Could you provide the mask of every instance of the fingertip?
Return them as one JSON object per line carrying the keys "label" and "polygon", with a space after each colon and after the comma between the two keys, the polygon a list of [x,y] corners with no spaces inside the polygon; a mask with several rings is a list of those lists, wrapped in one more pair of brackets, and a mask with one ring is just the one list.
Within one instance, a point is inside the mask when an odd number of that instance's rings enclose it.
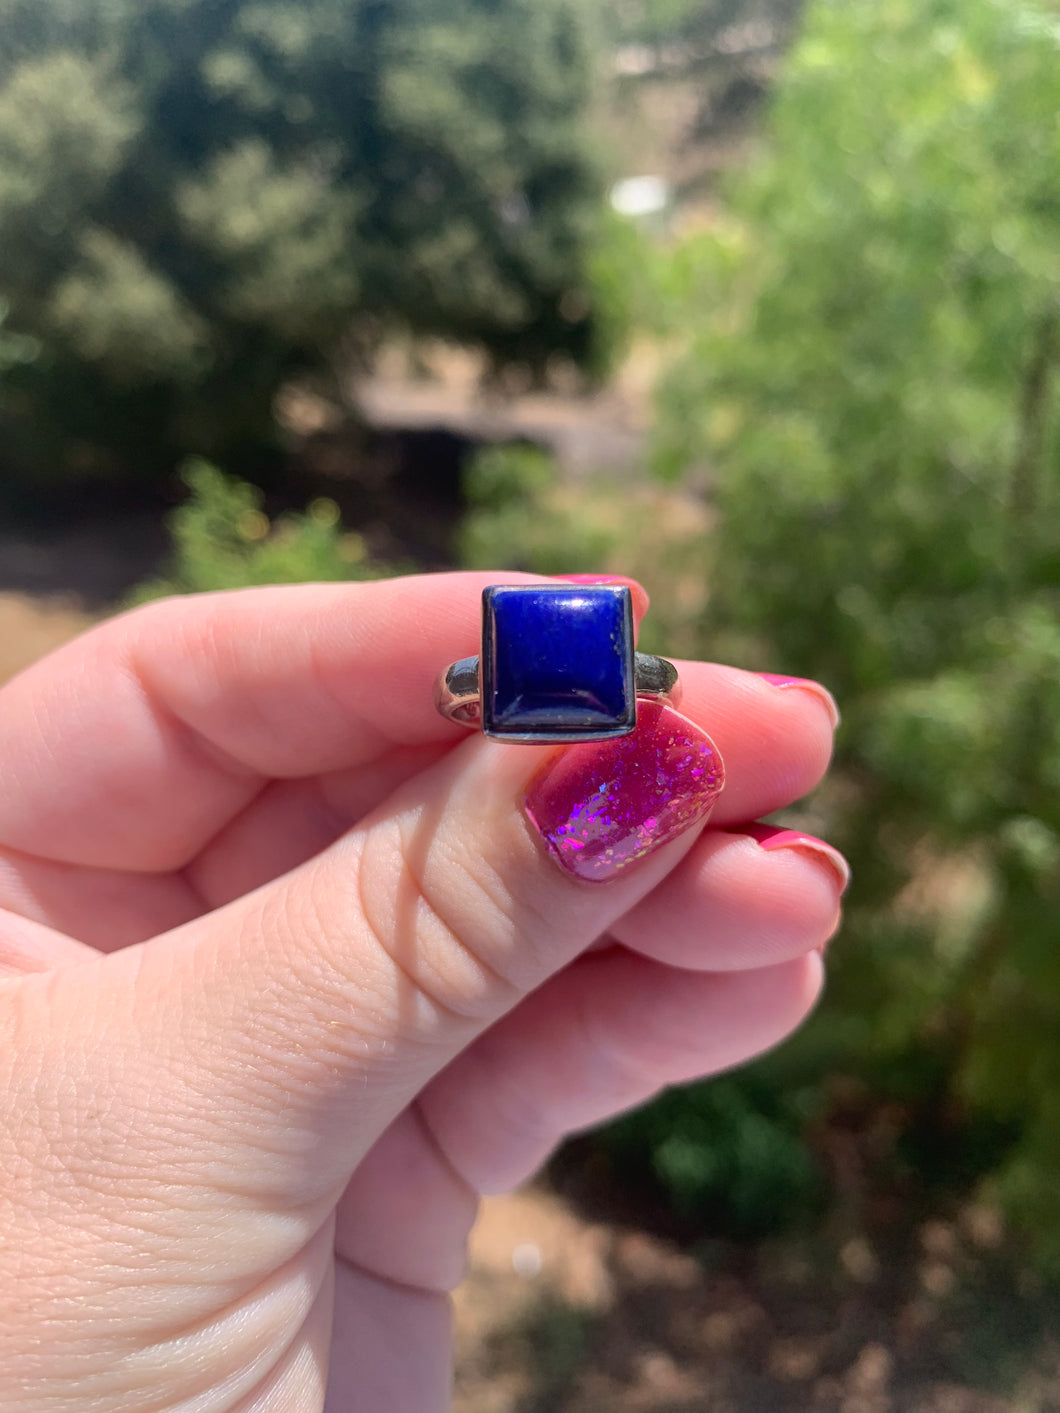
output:
{"label": "fingertip", "polygon": [[570,574],[551,576],[565,582],[588,585],[625,585],[630,589],[635,622],[639,624],[649,610],[650,598],[645,588],[635,579],[625,576],[605,574]]}
{"label": "fingertip", "polygon": [[813,948],[824,947],[837,930],[841,916],[841,900],[851,874],[842,855],[825,842],[797,832],[766,825],[753,824],[727,828],[723,833],[743,843],[731,878],[733,908],[747,907],[749,924],[786,940],[792,954],[799,955]]}
{"label": "fingertip", "polygon": [[738,1013],[745,1013],[748,1039],[747,1058],[767,1051],[781,1044],[803,1024],[816,1008],[823,990],[825,970],[822,954],[816,949],[802,956],[760,969],[724,974],[729,990],[729,1001]]}
{"label": "fingertip", "polygon": [[851,880],[851,869],[843,855],[827,841],[801,831],[759,823],[742,826],[740,832],[749,836],[765,851],[792,850],[805,855],[810,861],[819,863],[830,876],[833,885],[838,886],[840,896],[847,890]]}
{"label": "fingertip", "polygon": [[827,973],[823,947],[812,951],[802,959],[805,981],[805,1004],[802,1015],[809,1015],[816,1007],[823,995]]}
{"label": "fingertip", "polygon": [[834,699],[826,689],[815,683],[791,679],[779,684],[767,675],[740,670],[741,688],[746,697],[748,711],[760,717],[766,716],[787,739],[798,747],[787,754],[788,764],[801,776],[792,798],[799,798],[813,789],[826,774],[831,762],[839,716]]}
{"label": "fingertip", "polygon": [[835,740],[829,712],[816,695],[808,691],[780,690],[755,673],[724,665],[684,660],[677,663],[682,685],[681,710],[714,738],[726,766],[726,787],[711,818],[715,825],[722,827],[774,813],[813,791],[828,770]]}
{"label": "fingertip", "polygon": [[837,729],[841,723],[841,715],[835,698],[825,686],[816,680],[768,673],[755,674],[777,690],[794,690],[809,694],[825,711],[833,730]]}
{"label": "fingertip", "polygon": [[764,850],[742,827],[720,830],[710,827],[669,877],[611,929],[624,946],[663,962],[695,971],[728,972],[766,968],[800,958],[816,948],[823,948],[836,931],[841,915],[837,873],[816,855],[793,849]]}

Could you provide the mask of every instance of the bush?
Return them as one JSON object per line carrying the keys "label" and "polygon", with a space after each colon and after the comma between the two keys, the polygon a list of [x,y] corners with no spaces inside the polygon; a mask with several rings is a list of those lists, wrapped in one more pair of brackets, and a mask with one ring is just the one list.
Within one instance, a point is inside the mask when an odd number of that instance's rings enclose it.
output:
{"label": "bush", "polygon": [[643,1184],[658,1191],[673,1212],[689,1229],[744,1240],[760,1239],[796,1225],[819,1211],[825,1184],[821,1167],[804,1145],[801,1134],[821,1102],[813,1084],[800,1088],[786,1072],[774,1073],[761,1064],[752,1071],[666,1092],[650,1105],[611,1124],[592,1140],[596,1151],[605,1153],[624,1184]]}
{"label": "bush", "polygon": [[231,589],[255,585],[371,579],[402,571],[400,566],[371,562],[362,536],[342,530],[338,505],[324,497],[311,502],[304,514],[286,514],[273,522],[263,513],[263,496],[256,487],[227,476],[207,462],[199,460],[188,462],[182,475],[191,492],[189,500],[169,517],[174,546],[173,563],[168,576],[142,585],[131,598],[134,603],[174,594]]}

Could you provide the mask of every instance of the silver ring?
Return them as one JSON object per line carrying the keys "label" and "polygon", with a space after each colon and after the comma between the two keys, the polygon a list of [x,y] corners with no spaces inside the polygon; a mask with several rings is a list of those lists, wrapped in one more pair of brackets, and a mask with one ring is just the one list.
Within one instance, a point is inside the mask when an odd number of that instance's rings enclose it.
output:
{"label": "silver ring", "polygon": [[546,744],[610,739],[627,735],[636,729],[636,700],[644,698],[676,705],[681,692],[677,669],[667,659],[634,651],[632,601],[628,586],[494,585],[482,593],[482,653],[455,661],[439,676],[435,688],[435,707],[444,717],[497,740]]}

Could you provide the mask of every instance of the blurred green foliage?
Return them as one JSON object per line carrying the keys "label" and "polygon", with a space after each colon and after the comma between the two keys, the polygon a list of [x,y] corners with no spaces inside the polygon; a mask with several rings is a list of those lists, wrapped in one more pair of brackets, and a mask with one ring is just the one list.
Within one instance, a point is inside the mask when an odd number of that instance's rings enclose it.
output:
{"label": "blurred green foliage", "polygon": [[588,511],[579,495],[572,497],[550,456],[537,447],[519,443],[498,445],[480,452],[471,461],[464,475],[464,493],[469,507],[459,531],[457,552],[464,567],[490,568],[502,563],[517,568],[532,564],[536,572],[551,574],[582,571],[582,566],[604,561],[617,538],[598,513]]}
{"label": "blurred green foliage", "polygon": [[[775,1177],[796,1207],[807,1176],[781,1141],[831,1104],[826,1076],[846,1076],[867,1105],[894,1105],[889,1162],[958,1188],[984,1178],[1049,1267],[1060,1271],[1060,554],[1060,18],[1055,7],[1016,0],[816,0],[778,86],[763,152],[730,186],[715,225],[675,254],[666,284],[667,309],[681,309],[686,349],[661,391],[656,462],[671,486],[709,474],[719,520],[699,539],[710,590],[686,624],[700,654],[821,679],[836,691],[844,710],[834,777],[799,821],[835,839],[854,864],[844,940],[831,955],[829,996],[818,1018],[782,1052],[787,1076],[817,1086],[797,1112],[769,1114],[739,1077],[668,1101],[669,1139],[651,1112],[626,1121],[617,1145],[636,1135],[653,1148],[656,1168],[678,1199],[732,1191],[729,1218],[746,1223],[730,1174],[755,1164],[752,1191]],[[695,1136],[712,1134],[720,1152],[742,1151],[716,1185],[721,1155]],[[511,516],[505,549],[519,559],[519,519]],[[524,563],[538,565],[533,530],[523,529]],[[624,543],[631,558],[643,549],[635,532]]]}
{"label": "blurred green foliage", "polygon": [[595,10],[587,0],[159,0],[0,0],[0,291],[9,337],[32,338],[37,355],[7,368],[0,425],[6,479],[157,475],[190,451],[246,466],[272,440],[271,401],[284,379],[312,369],[339,388],[390,333],[443,336],[540,372],[556,356],[593,370],[604,366],[615,333],[616,309],[595,307],[591,264],[602,217],[601,184],[587,112],[594,90]]}
{"label": "blurred green foliage", "polygon": [[[0,301],[0,375],[17,365],[32,362],[39,352],[39,346],[36,340],[28,336],[9,333],[5,328],[8,315],[8,306],[6,301]],[[2,397],[2,384],[0,384],[0,397]]]}
{"label": "blurred green foliage", "polygon": [[706,633],[750,664],[823,678],[845,704],[836,782],[821,809],[855,869],[845,946],[837,950],[827,1020],[837,1039],[834,1064],[858,1064],[879,1083],[932,1105],[948,1127],[987,1116],[1015,1141],[987,1156],[1000,1192],[1047,1259],[1060,1262],[1060,952],[1055,945],[1060,884],[1060,430],[1054,375],[1060,350],[1060,22],[1041,5],[958,0],[854,6],[818,0],[775,99],[770,151],[734,189],[725,221],[698,252],[720,291],[716,307],[701,311],[689,351],[663,393],[660,463],[674,475],[692,460],[712,466],[723,528]]}
{"label": "blurred green foliage", "polygon": [[705,1227],[737,1240],[759,1238],[787,1229],[820,1211],[825,1187],[822,1170],[801,1139],[803,1129],[821,1106],[815,1085],[776,1062],[693,1087],[668,1091],[648,1107],[621,1118],[594,1140],[626,1183],[650,1183],[663,1190],[673,1211],[693,1229]]}
{"label": "blurred green foliage", "polygon": [[403,566],[372,561],[362,536],[342,530],[338,505],[325,496],[312,501],[303,514],[286,514],[273,521],[263,512],[263,496],[257,488],[228,476],[209,463],[197,458],[183,467],[182,476],[191,493],[187,501],[169,517],[173,542],[173,561],[167,576],[144,584],[131,596],[134,603],[178,593],[204,592],[270,584],[364,580],[402,572]]}

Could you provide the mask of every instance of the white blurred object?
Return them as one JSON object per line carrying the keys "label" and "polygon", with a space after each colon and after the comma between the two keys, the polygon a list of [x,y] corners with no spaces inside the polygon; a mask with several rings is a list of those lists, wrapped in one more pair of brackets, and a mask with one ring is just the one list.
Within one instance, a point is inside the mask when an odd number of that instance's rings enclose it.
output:
{"label": "white blurred object", "polygon": [[532,1279],[540,1274],[543,1264],[542,1254],[538,1245],[531,1243],[525,1243],[515,1247],[512,1252],[512,1267],[516,1274],[525,1279]]}
{"label": "white blurred object", "polygon": [[640,217],[658,214],[671,204],[671,188],[665,179],[659,176],[647,175],[628,178],[617,182],[611,189],[610,202],[613,209],[621,214],[632,217]]}

